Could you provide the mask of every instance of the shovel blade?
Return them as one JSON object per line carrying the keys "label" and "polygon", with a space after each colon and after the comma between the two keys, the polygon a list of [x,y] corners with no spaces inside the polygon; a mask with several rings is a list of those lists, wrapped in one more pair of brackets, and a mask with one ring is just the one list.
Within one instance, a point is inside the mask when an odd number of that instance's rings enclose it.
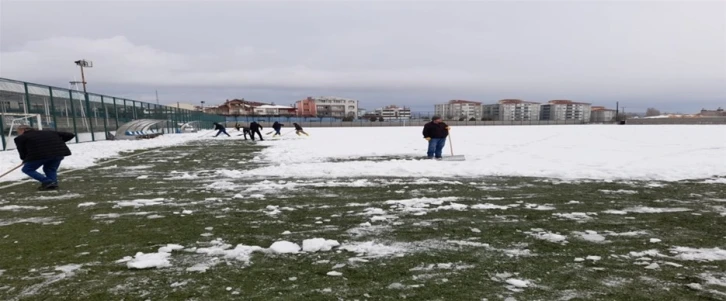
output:
{"label": "shovel blade", "polygon": [[464,155],[456,155],[452,156],[442,157],[441,161],[464,161],[466,160]]}

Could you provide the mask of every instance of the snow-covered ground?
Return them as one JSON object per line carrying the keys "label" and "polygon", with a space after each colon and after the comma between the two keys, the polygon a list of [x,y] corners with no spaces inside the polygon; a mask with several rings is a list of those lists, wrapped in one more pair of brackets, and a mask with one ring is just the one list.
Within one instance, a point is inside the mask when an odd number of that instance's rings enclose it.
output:
{"label": "snow-covered ground", "polygon": [[[103,141],[73,144],[75,143],[69,143],[69,147],[73,155],[66,158],[62,164],[61,170],[86,168],[94,165],[100,159],[118,156],[122,152],[176,145],[195,140],[201,139],[202,132],[198,133],[164,135],[155,139],[141,140],[131,140]],[[21,161],[16,150],[10,150],[6,151],[0,151],[0,174],[4,173],[9,170],[17,166]],[[0,182],[5,181],[11,181],[25,178],[27,177],[18,170],[17,170],[0,179]],[[203,133],[211,133],[209,130]]]}
{"label": "snow-covered ground", "polygon": [[[526,126],[454,127],[451,132],[453,140],[446,143],[445,156],[450,154],[452,142],[455,155],[466,155],[466,161],[427,161],[403,159],[366,160],[378,157],[390,157],[423,158],[426,154],[427,143],[422,136],[420,127],[365,128],[309,128],[310,137],[301,138],[289,133],[277,140],[268,138],[262,145],[271,146],[262,151],[258,158],[271,165],[251,170],[219,170],[227,177],[258,177],[271,176],[307,178],[364,177],[450,177],[523,176],[573,179],[617,180],[621,179],[674,181],[688,179],[703,179],[726,175],[726,160],[721,160],[726,152],[726,127],[702,125],[648,126],[584,125],[567,126]],[[179,135],[166,135],[157,139],[134,141],[107,141],[69,145],[74,154],[64,162],[63,169],[90,167],[98,159],[117,156],[120,152],[180,144],[202,138],[199,133]],[[16,151],[0,152],[0,173],[20,164]],[[24,176],[17,170],[0,181],[17,180]],[[726,182],[723,178],[708,180],[715,182]],[[241,139],[234,132],[232,139]]]}
{"label": "snow-covered ground", "polygon": [[[307,130],[312,136],[300,139],[291,133],[276,141],[264,141],[271,147],[262,151],[261,159],[271,162],[271,166],[235,173],[241,177],[280,176],[308,178],[335,177],[466,177],[489,176],[525,176],[567,179],[589,179],[608,180],[625,179],[673,181],[687,179],[700,179],[726,175],[726,160],[722,159],[726,151],[726,127],[700,125],[648,126],[586,125],[567,126],[525,126],[453,127],[451,131],[453,141],[447,143],[444,155],[449,155],[452,142],[455,155],[466,155],[466,161],[460,162],[449,161],[389,160],[378,161],[360,160],[360,157],[391,156],[425,156],[427,144],[422,136],[420,127],[362,128],[312,128]],[[353,159],[344,162],[338,160]]]}

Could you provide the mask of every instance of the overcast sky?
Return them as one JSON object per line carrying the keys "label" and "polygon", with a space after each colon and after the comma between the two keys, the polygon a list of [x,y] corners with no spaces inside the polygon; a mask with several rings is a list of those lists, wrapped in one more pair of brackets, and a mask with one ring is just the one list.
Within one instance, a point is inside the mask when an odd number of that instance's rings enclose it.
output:
{"label": "overcast sky", "polygon": [[204,1],[0,1],[0,77],[68,87],[68,81],[81,79],[74,61],[83,58],[94,61],[94,67],[87,71],[88,91],[151,101],[157,89],[162,102],[217,103],[236,97],[287,105],[307,96],[332,95],[359,99],[368,110],[387,104],[408,105],[419,111],[433,111],[433,104],[457,98],[493,103],[507,97],[543,102],[553,99],[569,99],[613,107],[618,100],[631,111],[654,106],[662,110],[690,112],[705,108],[726,107],[726,1],[699,2],[695,1],[529,1],[515,2],[493,1]]}

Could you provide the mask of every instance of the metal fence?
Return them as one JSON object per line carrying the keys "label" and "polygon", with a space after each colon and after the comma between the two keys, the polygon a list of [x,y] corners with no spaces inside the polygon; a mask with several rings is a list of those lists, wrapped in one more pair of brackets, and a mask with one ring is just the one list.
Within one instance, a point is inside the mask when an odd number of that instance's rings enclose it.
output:
{"label": "metal fence", "polygon": [[222,122],[226,119],[221,116],[206,114],[196,111],[132,100],[124,98],[91,93],[1,78],[0,80],[0,126],[2,150],[14,149],[14,144],[10,128],[19,124],[27,124],[37,128],[37,118],[24,118],[20,115],[39,114],[41,118],[42,127],[62,131],[73,132],[76,136],[75,143],[105,140],[123,124],[132,120],[141,119],[152,119],[167,120],[156,128],[167,133],[177,133],[181,124],[197,121],[198,127],[209,128],[213,122]]}
{"label": "metal fence", "polygon": [[[297,123],[304,127],[383,127],[406,126],[422,126],[430,121],[430,117],[424,118],[387,120],[379,121],[373,121],[366,119],[360,119],[349,121],[343,121],[339,119],[321,118],[309,118],[278,116],[257,116],[253,118],[245,117],[227,117],[226,126],[231,127],[238,123],[243,126],[247,126],[249,122],[253,120],[266,127],[277,121],[291,127],[293,123]],[[578,120],[528,120],[506,121],[452,120],[444,120],[448,125],[457,126],[490,126],[513,125],[563,125],[588,124],[590,123]],[[606,124],[613,124],[613,122],[609,122]]]}

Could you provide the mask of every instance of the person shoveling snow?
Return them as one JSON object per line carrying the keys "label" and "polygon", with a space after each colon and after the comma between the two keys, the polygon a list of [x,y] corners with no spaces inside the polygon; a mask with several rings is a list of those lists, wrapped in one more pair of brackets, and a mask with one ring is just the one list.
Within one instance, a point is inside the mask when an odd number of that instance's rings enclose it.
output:
{"label": "person shoveling snow", "polygon": [[428,146],[427,157],[430,159],[461,161],[465,160],[465,156],[455,156],[453,153],[453,146],[451,146],[451,156],[446,158],[442,158],[442,151],[446,143],[447,136],[450,140],[450,136],[449,134],[450,128],[447,124],[443,122],[441,116],[436,115],[432,117],[432,121],[424,125],[423,132],[424,139],[428,141]]}

